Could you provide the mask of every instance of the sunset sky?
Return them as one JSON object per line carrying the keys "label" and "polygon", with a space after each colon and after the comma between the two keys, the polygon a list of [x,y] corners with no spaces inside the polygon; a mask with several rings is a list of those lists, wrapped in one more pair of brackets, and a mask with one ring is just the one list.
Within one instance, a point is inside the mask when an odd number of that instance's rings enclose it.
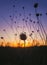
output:
{"label": "sunset sky", "polygon": [[[4,37],[5,41],[7,40],[7,41],[11,41],[11,42],[16,40],[19,40],[19,35],[20,35],[20,33],[22,33],[23,31],[26,32],[27,38],[29,40],[31,39],[30,36],[29,36],[31,32],[34,31],[34,32],[32,36],[34,40],[34,38],[38,38],[39,39],[40,37],[39,34],[36,32],[36,29],[37,29],[37,24],[35,23],[35,25],[29,21],[30,17],[32,21],[34,21],[37,22],[37,19],[35,15],[34,3],[38,3],[38,8],[37,11],[38,13],[42,14],[42,16],[40,17],[40,20],[41,20],[42,24],[47,34],[47,16],[46,13],[47,13],[47,0],[0,0],[0,38],[2,36]],[[23,21],[23,18],[25,18],[25,21]],[[24,6],[24,11],[22,8]],[[31,16],[28,15],[31,13]],[[27,21],[27,25],[25,21]],[[34,25],[34,28],[33,28],[33,25]],[[4,31],[4,29],[6,30]],[[18,35],[16,36],[16,34]],[[30,28],[30,27],[32,27]],[[35,28],[35,30],[34,29]],[[43,32],[43,33],[45,33]],[[28,18],[28,19],[27,19]],[[41,32],[41,31],[40,31]],[[41,33],[42,34],[42,33]],[[44,35],[45,36],[45,35]],[[36,37],[35,37],[36,36]],[[1,39],[0,40],[1,40]]]}

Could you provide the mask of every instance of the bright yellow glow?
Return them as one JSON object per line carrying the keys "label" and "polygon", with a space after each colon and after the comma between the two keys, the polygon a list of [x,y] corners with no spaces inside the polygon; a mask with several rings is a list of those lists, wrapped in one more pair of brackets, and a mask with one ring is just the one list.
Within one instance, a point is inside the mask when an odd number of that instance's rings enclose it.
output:
{"label": "bright yellow glow", "polygon": [[[22,47],[23,49],[24,45],[24,41],[21,40],[20,42],[16,41],[18,42],[5,42],[7,43],[3,42],[0,42],[0,46],[7,47]],[[25,47],[37,46],[46,45],[42,43],[42,41],[35,40],[31,41],[25,40]]]}

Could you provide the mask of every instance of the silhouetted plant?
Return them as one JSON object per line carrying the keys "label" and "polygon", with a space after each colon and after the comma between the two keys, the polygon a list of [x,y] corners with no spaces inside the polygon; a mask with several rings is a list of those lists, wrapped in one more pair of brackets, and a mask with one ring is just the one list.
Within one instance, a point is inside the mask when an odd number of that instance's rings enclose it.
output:
{"label": "silhouetted plant", "polygon": [[39,30],[36,31],[39,32]]}
{"label": "silhouetted plant", "polygon": [[39,24],[39,21],[36,22]]}
{"label": "silhouetted plant", "polygon": [[17,34],[14,35],[17,36]]}
{"label": "silhouetted plant", "polygon": [[37,18],[39,15],[39,13],[36,13]]}
{"label": "silhouetted plant", "polygon": [[31,16],[31,13],[29,13],[29,16]]}
{"label": "silhouetted plant", "polygon": [[28,18],[29,17],[25,18],[28,19]]}
{"label": "silhouetted plant", "polygon": [[27,37],[25,33],[21,33],[20,35],[20,39],[24,41],[24,48],[25,46],[25,41],[27,38]]}
{"label": "silhouetted plant", "polygon": [[47,13],[46,14],[47,16]]}
{"label": "silhouetted plant", "polygon": [[4,39],[4,37],[1,37],[1,39]]}
{"label": "silhouetted plant", "polygon": [[18,15],[21,16],[21,13]]}
{"label": "silhouetted plant", "polygon": [[22,7],[23,9],[24,11],[24,6]]}
{"label": "silhouetted plant", "polygon": [[22,33],[20,35],[20,39],[22,40],[26,40],[27,38],[26,34]]}
{"label": "silhouetted plant", "polygon": [[32,32],[31,34],[28,36],[32,36]]}
{"label": "silhouetted plant", "polygon": [[14,23],[16,24],[16,20]]}
{"label": "silhouetted plant", "polygon": [[42,16],[41,12],[39,15]]}
{"label": "silhouetted plant", "polygon": [[33,22],[31,21],[33,20],[29,19],[30,22]]}
{"label": "silhouetted plant", "polygon": [[35,3],[34,6],[34,8],[37,8],[38,7],[38,3]]}
{"label": "silhouetted plant", "polygon": [[15,8],[15,5],[12,6]]}
{"label": "silhouetted plant", "polygon": [[31,32],[34,33],[34,31]]}
{"label": "silhouetted plant", "polygon": [[32,22],[35,24],[35,21]]}
{"label": "silhouetted plant", "polygon": [[24,17],[22,20],[25,21]]}

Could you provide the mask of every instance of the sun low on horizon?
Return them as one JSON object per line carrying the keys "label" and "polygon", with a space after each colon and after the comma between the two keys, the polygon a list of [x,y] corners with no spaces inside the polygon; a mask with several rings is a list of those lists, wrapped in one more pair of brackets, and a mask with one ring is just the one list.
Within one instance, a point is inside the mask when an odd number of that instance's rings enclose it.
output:
{"label": "sun low on horizon", "polygon": [[[0,0],[0,46],[7,47],[5,46],[14,47],[29,47],[34,46],[47,45],[47,1],[45,0],[46,1],[40,0],[42,1],[38,0],[6,0],[8,1],[4,0]],[[44,4],[45,2],[45,6]]]}

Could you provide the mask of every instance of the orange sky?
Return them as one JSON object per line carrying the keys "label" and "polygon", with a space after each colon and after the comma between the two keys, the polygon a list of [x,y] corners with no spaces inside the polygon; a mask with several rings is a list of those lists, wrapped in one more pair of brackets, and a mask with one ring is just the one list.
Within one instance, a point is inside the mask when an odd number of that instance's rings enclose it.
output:
{"label": "orange sky", "polygon": [[[14,47],[24,47],[24,41],[21,40],[20,43],[18,41],[12,42],[1,42],[0,40],[0,46],[7,47],[5,46]],[[46,45],[43,43],[42,42],[41,40],[39,41],[36,40],[32,41],[33,40],[29,41],[26,40],[25,43],[25,47],[37,46]]]}

